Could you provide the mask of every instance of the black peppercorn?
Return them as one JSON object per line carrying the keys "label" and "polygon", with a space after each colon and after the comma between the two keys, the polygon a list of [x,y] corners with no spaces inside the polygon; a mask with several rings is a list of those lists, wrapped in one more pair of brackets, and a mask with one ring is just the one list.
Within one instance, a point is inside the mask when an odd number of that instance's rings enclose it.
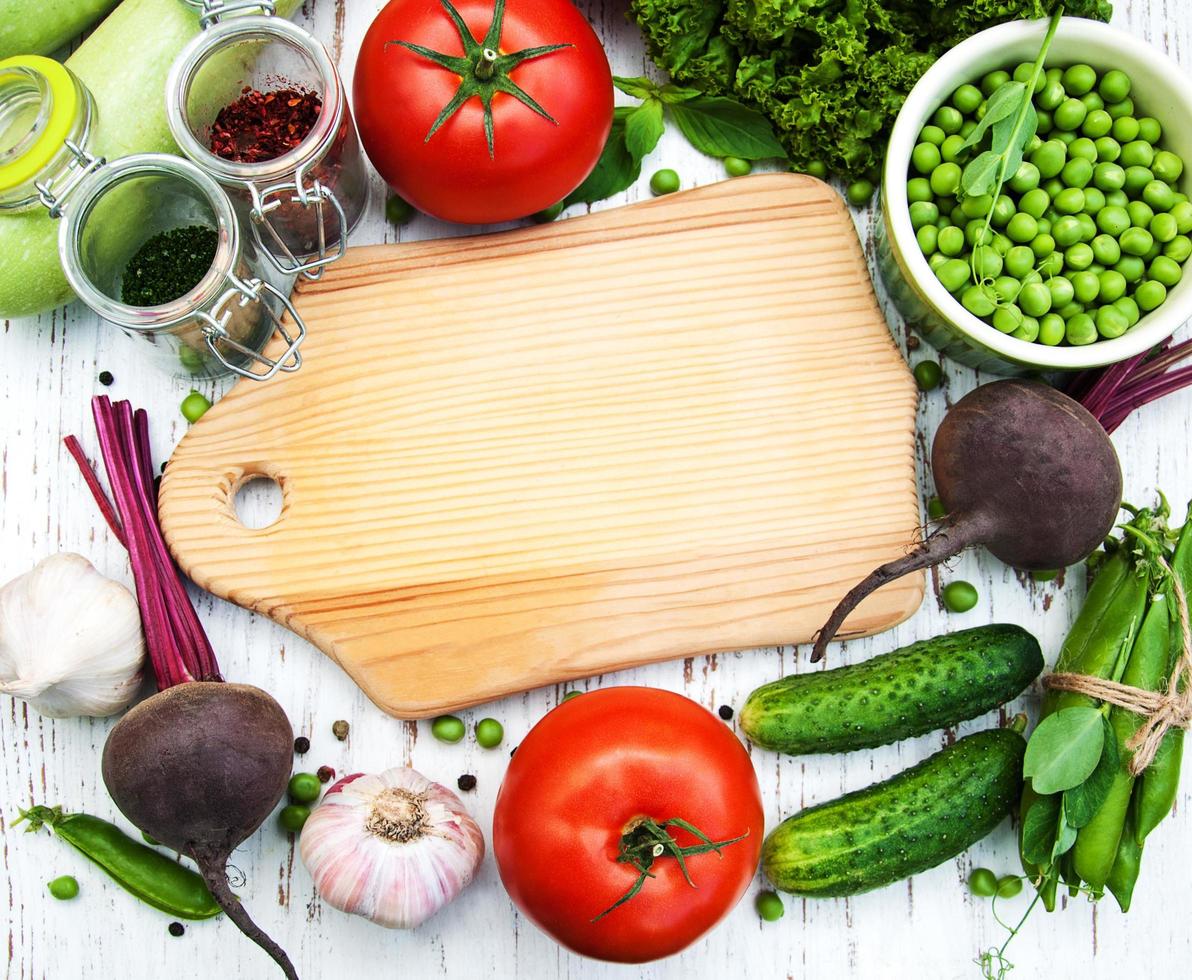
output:
{"label": "black peppercorn", "polygon": [[718,710],[719,717],[724,720],[727,721],[732,719],[734,713],[732,708],[727,705],[721,705]]}
{"label": "black peppercorn", "polygon": [[304,736],[299,736],[294,741],[294,752],[299,755],[304,754],[310,749],[310,739]]}
{"label": "black peppercorn", "polygon": [[457,784],[458,788],[462,791],[471,791],[477,786],[477,779],[475,775],[469,774],[463,774],[458,777]]}
{"label": "black peppercorn", "polygon": [[332,726],[332,733],[338,740],[343,741],[347,738],[349,731],[349,723],[345,720],[336,720]]}
{"label": "black peppercorn", "polygon": [[114,378],[111,372],[105,370],[100,372],[98,376],[99,383],[105,386],[110,386],[114,383]]}
{"label": "black peppercorn", "polygon": [[319,767],[316,773],[317,777],[321,783],[329,783],[335,776],[335,769],[329,766],[324,765]]}
{"label": "black peppercorn", "polygon": [[180,937],[185,933],[185,928],[182,923],[176,921],[169,923],[168,930],[171,936]]}

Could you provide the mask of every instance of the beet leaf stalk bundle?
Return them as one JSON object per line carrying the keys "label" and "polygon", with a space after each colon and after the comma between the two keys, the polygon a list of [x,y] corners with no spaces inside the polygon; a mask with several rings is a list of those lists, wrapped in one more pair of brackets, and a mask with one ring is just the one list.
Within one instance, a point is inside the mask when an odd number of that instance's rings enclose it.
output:
{"label": "beet leaf stalk bundle", "polygon": [[159,692],[131,709],[112,730],[103,749],[103,780],[118,809],[139,829],[169,847],[194,859],[214,898],[242,932],[268,952],[291,980],[298,978],[288,955],[254,923],[229,887],[226,870],[229,854],[260,826],[284,794],[292,765],[293,731],[283,709],[269,694],[255,687],[223,682],[215,656],[165,543],[157,519],[157,500],[146,413],[125,402],[112,403],[105,395],[93,398],[93,413],[111,493],[110,501],[75,436],[65,440],[111,530],[128,551],[149,655]]}
{"label": "beet leaf stalk bundle", "polygon": [[1133,411],[1160,398],[1192,385],[1192,363],[1176,368],[1179,363],[1192,358],[1192,338],[1173,345],[1169,337],[1153,349],[1105,368],[1080,372],[1067,387],[1067,394],[1076,399],[1100,421],[1108,433],[1113,433]]}

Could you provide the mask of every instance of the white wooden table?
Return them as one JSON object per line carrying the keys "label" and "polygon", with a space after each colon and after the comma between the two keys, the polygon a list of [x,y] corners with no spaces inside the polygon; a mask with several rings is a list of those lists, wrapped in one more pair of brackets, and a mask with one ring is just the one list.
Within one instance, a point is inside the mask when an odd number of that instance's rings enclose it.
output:
{"label": "white wooden table", "polygon": [[[616,967],[571,956],[516,913],[488,856],[474,886],[417,933],[392,933],[321,904],[292,845],[271,820],[232,858],[247,880],[239,891],[258,922],[288,950],[304,978],[351,976],[663,978],[720,977],[975,977],[974,956],[1003,938],[986,901],[970,899],[964,881],[974,865],[1017,871],[1016,848],[1008,823],[968,853],[910,881],[850,900],[786,901],[786,917],[776,925],[759,921],[750,894],[713,934],[672,960],[638,968]],[[278,975],[267,959],[223,919],[190,925],[181,939],[167,934],[168,917],[134,901],[63,843],[11,827],[18,806],[34,801],[116,817],[100,779],[99,758],[110,721],[46,720],[17,701],[0,704],[0,884],[6,977],[32,980],[183,977],[268,978]],[[186,427],[177,406],[189,387],[136,362],[110,329],[77,304],[34,319],[4,322],[0,340],[0,578],[5,582],[51,552],[79,551],[112,577],[130,582],[124,553],[104,527],[60,439],[72,431],[94,448],[88,399],[101,389],[149,410],[157,454],[164,460]],[[508,750],[565,692],[542,688],[465,714],[469,722],[489,714],[503,720],[508,738],[502,751],[437,744],[426,725],[397,721],[376,710],[329,659],[279,626],[205,595],[195,597],[227,677],[263,686],[275,695],[313,746],[299,767],[333,766],[340,774],[408,764],[451,786],[462,772],[477,774],[478,787],[464,798],[487,833]],[[1187,773],[1176,812],[1150,840],[1133,910],[1126,919],[1108,898],[1096,909],[1080,898],[1055,915],[1036,914],[1010,949],[1020,977],[1183,976],[1192,951],[1187,912],[1192,906],[1192,771]],[[1084,592],[1082,574],[1042,586],[1025,580],[986,554],[968,554],[931,577],[933,588],[917,616],[885,635],[835,648],[834,662],[856,661],[943,630],[995,621],[1021,622],[1037,634],[1052,659]],[[930,754],[955,735],[948,731],[852,755],[788,758],[754,750],[769,826],[799,808],[889,776]],[[1181,510],[1192,489],[1188,444],[1191,392],[1143,410],[1116,433],[1129,499],[1144,502],[1161,486]],[[661,664],[590,680],[584,687],[638,683],[683,692],[705,706],[738,705],[755,686],[789,672],[813,669],[790,648],[771,648]],[[1114,23],[1165,49],[1192,73],[1192,7],[1183,0],[1119,0]],[[329,44],[348,79],[360,41],[381,0],[307,0],[305,24]],[[652,71],[637,32],[625,19],[622,0],[589,0],[584,6],[607,46],[615,73],[631,76]],[[674,166],[688,185],[723,179],[722,168],[669,131],[644,169]],[[945,385],[921,400],[921,457],[945,408],[983,379],[945,362]],[[962,616],[943,613],[935,592],[952,578],[970,579],[981,593],[978,608]],[[381,217],[382,188],[377,180],[371,212],[353,238],[358,244],[394,240],[395,232]],[[60,874],[75,874],[83,889],[78,900],[62,904],[48,897],[44,882]],[[399,232],[404,239],[460,234],[464,231],[421,217]],[[601,206],[613,206],[648,195],[645,177],[622,198]],[[330,732],[335,719],[349,719],[352,733],[342,744]],[[905,349],[904,325],[887,304],[890,325]],[[1025,895],[1002,908],[1015,917],[1027,903]],[[869,241],[869,214],[855,214],[864,240]],[[101,369],[116,376],[109,390],[96,381]],[[990,726],[988,718],[961,726],[961,733]],[[922,472],[923,494],[930,494],[930,474]]]}

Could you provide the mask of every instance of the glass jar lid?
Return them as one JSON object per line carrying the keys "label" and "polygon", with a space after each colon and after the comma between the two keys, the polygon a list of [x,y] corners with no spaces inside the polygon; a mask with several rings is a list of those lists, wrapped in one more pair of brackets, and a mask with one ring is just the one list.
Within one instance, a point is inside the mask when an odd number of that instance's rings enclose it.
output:
{"label": "glass jar lid", "polygon": [[22,55],[0,60],[0,195],[32,184],[60,157],[65,141],[76,132],[81,111],[89,113],[89,105],[80,85],[68,69],[52,59],[34,55]]}

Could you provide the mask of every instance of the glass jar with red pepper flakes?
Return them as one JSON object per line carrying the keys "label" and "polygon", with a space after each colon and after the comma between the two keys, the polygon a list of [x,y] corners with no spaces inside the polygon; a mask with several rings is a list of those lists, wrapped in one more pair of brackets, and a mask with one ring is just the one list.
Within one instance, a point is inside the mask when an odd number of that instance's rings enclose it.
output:
{"label": "glass jar with red pepper flakes", "polygon": [[[365,210],[370,182],[341,77],[325,47],[302,28],[272,14],[272,3],[243,0],[187,0],[204,10],[204,30],[183,50],[172,67],[166,86],[167,117],[173,136],[185,155],[226,187],[247,216],[257,247],[281,273],[314,279],[346,250],[346,238]],[[243,14],[246,7],[260,8],[263,14]]]}

